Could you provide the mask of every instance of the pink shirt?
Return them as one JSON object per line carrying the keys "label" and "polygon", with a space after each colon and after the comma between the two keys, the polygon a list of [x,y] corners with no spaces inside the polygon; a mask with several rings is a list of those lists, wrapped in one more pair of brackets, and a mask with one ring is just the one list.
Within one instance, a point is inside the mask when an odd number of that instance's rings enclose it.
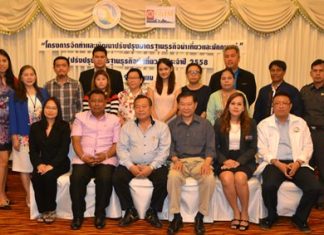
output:
{"label": "pink shirt", "polygon": [[[91,111],[84,111],[86,112],[77,113],[73,125],[72,129],[71,136],[81,136],[81,145],[84,152],[93,156],[97,153],[101,152],[106,151],[111,147],[113,143],[117,143],[119,137],[120,125],[119,119],[116,115],[105,113],[102,117],[98,119],[92,115]],[[116,156],[105,160],[101,164],[108,164],[116,166],[118,162]],[[72,164],[85,164],[77,155],[72,158]]]}

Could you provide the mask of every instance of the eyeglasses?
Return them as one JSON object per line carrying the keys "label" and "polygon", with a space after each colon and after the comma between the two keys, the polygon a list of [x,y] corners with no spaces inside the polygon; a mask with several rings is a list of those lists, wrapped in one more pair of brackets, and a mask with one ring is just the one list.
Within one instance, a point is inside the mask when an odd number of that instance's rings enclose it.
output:
{"label": "eyeglasses", "polygon": [[201,72],[199,71],[189,71],[186,73],[193,75],[201,74]]}
{"label": "eyeglasses", "polygon": [[140,77],[127,77],[127,80],[131,80],[140,79]]}

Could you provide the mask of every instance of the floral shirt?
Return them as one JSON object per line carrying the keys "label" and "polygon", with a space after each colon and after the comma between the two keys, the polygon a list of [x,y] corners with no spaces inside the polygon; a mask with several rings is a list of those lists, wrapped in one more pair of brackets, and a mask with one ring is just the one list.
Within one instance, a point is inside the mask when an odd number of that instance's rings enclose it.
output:
{"label": "floral shirt", "polygon": [[135,98],[139,95],[146,95],[147,93],[147,87],[143,84],[138,94],[134,96],[130,90],[129,88],[125,89],[125,90],[118,93],[119,105],[119,113],[121,117],[127,121],[129,120],[133,120],[135,119],[134,102]]}

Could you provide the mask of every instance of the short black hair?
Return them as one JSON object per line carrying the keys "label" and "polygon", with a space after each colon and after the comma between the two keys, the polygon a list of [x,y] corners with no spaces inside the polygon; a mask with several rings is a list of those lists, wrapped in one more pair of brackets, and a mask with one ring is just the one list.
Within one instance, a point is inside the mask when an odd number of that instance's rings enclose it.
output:
{"label": "short black hair", "polygon": [[144,78],[142,71],[138,68],[130,68],[126,74],[125,79],[128,80],[128,77],[129,73],[133,72],[137,72],[139,76],[143,81],[142,83],[143,83],[145,79]]}
{"label": "short black hair", "polygon": [[94,89],[92,89],[88,94],[89,101],[91,97],[93,94],[101,94],[106,98],[105,92],[100,89],[96,88]]}
{"label": "short black hair", "polygon": [[286,92],[282,91],[278,91],[278,93],[277,91],[273,97],[272,101],[274,101],[274,99],[278,96],[284,96],[289,98],[290,103],[292,103],[292,99],[290,94]]}
{"label": "short black hair", "polygon": [[65,60],[67,62],[68,66],[70,66],[70,62],[68,58],[64,56],[59,56],[55,58],[53,62],[53,66],[55,67],[55,64],[57,60]]}
{"label": "short black hair", "polygon": [[313,69],[313,67],[321,64],[324,64],[324,60],[320,59],[316,59],[311,65],[311,69]]}
{"label": "short black hair", "polygon": [[284,61],[280,60],[273,60],[269,65],[269,70],[275,65],[279,67],[284,71],[286,71],[287,67],[286,63]]}
{"label": "short black hair", "polygon": [[197,97],[193,92],[187,91],[183,91],[185,92],[181,92],[177,97],[177,103],[180,103],[180,100],[183,98],[188,97],[192,97],[195,104],[196,102],[197,104]]}
{"label": "short black hair", "polygon": [[100,51],[105,53],[106,57],[107,55],[107,51],[105,47],[101,45],[99,45],[95,47],[92,52],[92,56],[94,56],[95,52],[96,52]]}
{"label": "short black hair", "polygon": [[136,102],[136,101],[140,99],[144,99],[148,100],[149,104],[149,106],[152,106],[153,105],[152,101],[148,96],[140,94],[140,95],[137,96],[134,101],[134,107]]}
{"label": "short black hair", "polygon": [[186,70],[185,70],[187,74],[189,69],[189,68],[193,66],[195,66],[199,68],[200,73],[202,73],[202,67],[197,63],[190,63],[186,66]]}

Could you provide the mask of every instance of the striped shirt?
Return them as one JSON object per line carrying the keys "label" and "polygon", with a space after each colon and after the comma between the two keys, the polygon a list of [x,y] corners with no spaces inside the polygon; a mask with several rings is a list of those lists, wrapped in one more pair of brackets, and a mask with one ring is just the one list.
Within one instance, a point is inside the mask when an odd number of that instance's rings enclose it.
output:
{"label": "striped shirt", "polygon": [[[106,102],[105,112],[108,113],[118,115],[119,103],[118,96],[115,94],[112,95],[106,100],[107,104]],[[87,96],[85,96],[83,100],[83,111],[87,111],[90,110],[89,103],[89,97]]]}
{"label": "striped shirt", "polygon": [[67,81],[63,84],[58,83],[56,77],[45,84],[45,88],[48,92],[50,96],[54,96],[55,97],[59,100],[61,105],[62,111],[63,120],[71,123],[74,119],[76,113],[81,112],[82,110],[83,91],[80,83],[76,80],[69,78],[68,77]]}

